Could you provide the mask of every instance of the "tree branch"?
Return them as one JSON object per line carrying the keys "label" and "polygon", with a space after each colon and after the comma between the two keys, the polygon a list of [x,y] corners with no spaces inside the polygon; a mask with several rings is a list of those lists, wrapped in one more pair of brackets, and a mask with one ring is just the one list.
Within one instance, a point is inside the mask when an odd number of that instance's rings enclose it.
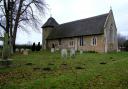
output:
{"label": "tree branch", "polygon": [[27,6],[26,7],[20,14],[22,15],[27,9],[33,2],[33,0],[28,4],[23,6]]}
{"label": "tree branch", "polygon": [[5,31],[6,31],[6,27],[4,27],[0,22],[0,28],[1,26],[4,30]]}

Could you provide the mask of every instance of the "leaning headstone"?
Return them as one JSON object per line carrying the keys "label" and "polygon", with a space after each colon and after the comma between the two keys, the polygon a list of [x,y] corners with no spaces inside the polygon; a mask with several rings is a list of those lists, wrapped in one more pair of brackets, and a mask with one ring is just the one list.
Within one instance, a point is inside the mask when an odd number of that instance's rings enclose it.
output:
{"label": "leaning headstone", "polygon": [[63,59],[67,59],[67,55],[68,55],[67,49],[62,49],[61,52],[61,58]]}
{"label": "leaning headstone", "polygon": [[55,52],[55,48],[51,48],[51,53],[54,53]]}
{"label": "leaning headstone", "polygon": [[83,54],[83,50],[80,50],[80,54]]}
{"label": "leaning headstone", "polygon": [[75,57],[75,49],[71,48],[73,49],[70,49],[70,56],[71,58]]}

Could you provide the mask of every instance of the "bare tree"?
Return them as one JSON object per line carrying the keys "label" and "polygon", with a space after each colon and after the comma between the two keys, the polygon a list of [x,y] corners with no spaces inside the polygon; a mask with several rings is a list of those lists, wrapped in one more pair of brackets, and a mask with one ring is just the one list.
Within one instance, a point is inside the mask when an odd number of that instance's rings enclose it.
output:
{"label": "bare tree", "polygon": [[44,13],[44,9],[46,5],[45,6],[44,0],[0,0],[0,27],[4,29],[4,32],[8,35],[4,35],[9,37],[5,37],[9,41],[7,41],[11,48],[11,50],[14,50],[15,46],[15,45],[17,30],[24,29],[26,32],[26,27],[29,25],[31,25],[32,28],[36,28],[37,30],[39,24],[38,17],[34,14],[36,13],[40,13],[38,14],[43,15]]}
{"label": "bare tree", "polygon": [[120,34],[118,34],[118,46],[120,50],[121,48],[121,51],[124,46],[125,40],[126,42],[126,37]]}

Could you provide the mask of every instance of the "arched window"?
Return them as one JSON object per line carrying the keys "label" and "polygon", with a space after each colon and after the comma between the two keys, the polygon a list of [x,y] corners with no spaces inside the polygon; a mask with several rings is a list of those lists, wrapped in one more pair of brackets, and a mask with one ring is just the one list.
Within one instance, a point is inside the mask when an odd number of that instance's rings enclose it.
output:
{"label": "arched window", "polygon": [[92,44],[93,46],[97,45],[97,38],[94,36],[92,39]]}
{"label": "arched window", "polygon": [[70,46],[73,46],[74,45],[74,41],[70,41]]}
{"label": "arched window", "polygon": [[83,46],[84,44],[84,40],[82,35],[80,38],[80,46]]}
{"label": "arched window", "polygon": [[114,41],[114,34],[113,29],[113,25],[111,23],[109,33],[110,44],[111,43]]}

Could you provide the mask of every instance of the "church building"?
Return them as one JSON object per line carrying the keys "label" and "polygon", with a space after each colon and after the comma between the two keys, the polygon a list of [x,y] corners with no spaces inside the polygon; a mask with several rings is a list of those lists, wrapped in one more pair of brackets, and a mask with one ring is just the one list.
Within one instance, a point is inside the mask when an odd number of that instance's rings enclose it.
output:
{"label": "church building", "polygon": [[109,13],[107,13],[100,15],[84,19],[79,20],[66,23],[61,24],[57,23],[57,21],[52,17],[50,17],[42,27],[43,32],[42,30],[43,40],[42,45],[43,49],[48,49],[52,48],[61,49],[65,48],[68,49],[74,48],[77,51],[81,50],[86,51],[94,51],[102,53],[105,52],[117,51],[118,49],[117,34],[117,30],[113,14],[112,10],[110,10]]}

